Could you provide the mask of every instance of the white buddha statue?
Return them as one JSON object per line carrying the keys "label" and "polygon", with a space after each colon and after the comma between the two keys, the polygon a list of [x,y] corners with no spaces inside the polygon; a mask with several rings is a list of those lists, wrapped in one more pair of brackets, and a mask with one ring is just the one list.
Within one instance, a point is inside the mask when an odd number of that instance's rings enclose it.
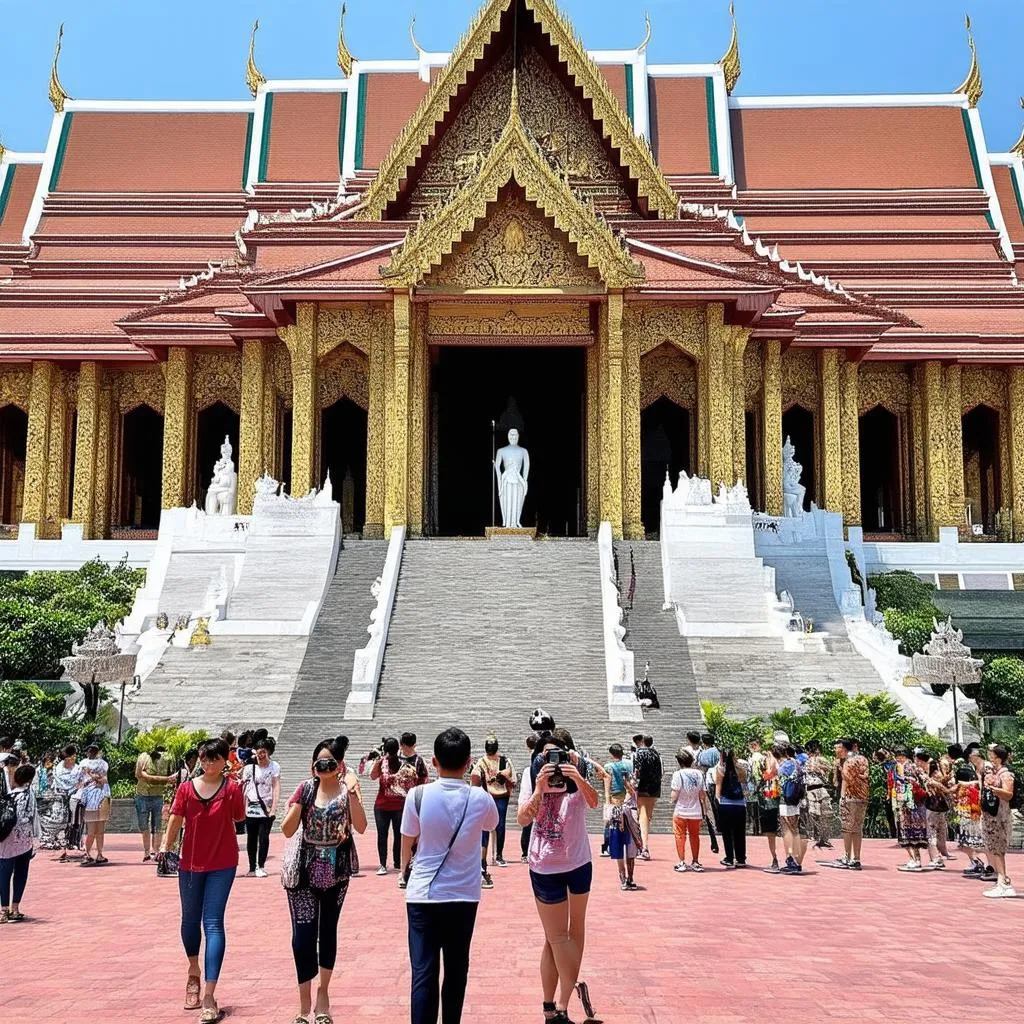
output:
{"label": "white buddha statue", "polygon": [[232,458],[232,447],[226,435],[220,450],[221,456],[215,464],[211,481],[206,493],[205,510],[208,515],[234,515],[236,506],[237,486],[237,475]]}
{"label": "white buddha statue", "polygon": [[530,468],[529,453],[525,448],[519,446],[519,431],[513,428],[508,433],[509,444],[497,450],[494,466],[497,477],[498,492],[503,524],[504,528],[521,528],[521,515],[528,488],[528,477]]}
{"label": "white buddha statue", "polygon": [[798,517],[804,514],[804,509],[803,505],[806,489],[801,483],[802,465],[795,461],[795,449],[788,435],[783,446],[782,480],[784,501],[784,517]]}

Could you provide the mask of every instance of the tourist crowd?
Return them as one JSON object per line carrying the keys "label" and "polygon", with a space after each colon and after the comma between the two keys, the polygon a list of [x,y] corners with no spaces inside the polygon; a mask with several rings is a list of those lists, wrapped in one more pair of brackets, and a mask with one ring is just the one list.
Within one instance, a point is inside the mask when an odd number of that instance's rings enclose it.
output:
{"label": "tourist crowd", "polygon": [[[819,865],[858,872],[870,791],[870,762],[852,736],[835,740],[830,757],[813,741],[801,746],[779,732],[765,748],[755,739],[744,752],[718,746],[710,733],[689,732],[670,776],[651,735],[636,734],[629,748],[613,742],[605,760],[578,748],[569,732],[539,709],[532,714],[520,772],[492,734],[474,761],[469,736],[453,727],[434,739],[431,772],[412,732],[387,738],[350,767],[347,737],[327,738],[312,750],[308,776],[287,799],[280,828],[286,840],[280,871],[291,921],[299,1010],[294,1024],[331,1024],[330,987],[337,956],[339,921],[352,877],[361,872],[355,837],[368,826],[362,787],[372,787],[379,876],[395,870],[407,903],[413,1022],[460,1021],[477,907],[483,888],[494,888],[491,866],[505,867],[506,818],[512,801],[543,936],[540,971],[544,1019],[565,1024],[574,994],[592,1017],[588,986],[580,980],[587,906],[593,875],[586,814],[603,803],[604,834],[600,854],[616,860],[621,890],[636,890],[636,861],[651,859],[648,834],[668,776],[677,873],[700,873],[703,836],[728,871],[747,867],[747,833],[766,837],[770,861],[762,870],[779,875],[801,875],[809,847],[829,850],[838,832],[843,850]],[[184,1008],[199,1010],[202,1024],[221,1020],[216,992],[225,950],[224,913],[238,869],[242,833],[250,877],[265,878],[270,835],[281,803],[281,772],[274,738],[261,728],[206,741],[175,763],[159,745],[137,757],[135,806],[145,863],[155,859],[158,874],[177,875],[181,907],[181,937],[188,962]],[[952,745],[937,759],[924,749],[875,750],[871,756],[885,777],[887,827],[908,856],[900,871],[942,870],[953,857],[951,836],[968,860],[963,876],[993,883],[983,894],[991,899],[1016,896],[1006,868],[1012,810],[1022,803],[1006,746]],[[110,811],[109,766],[95,744],[80,758],[74,745],[34,762],[22,745],[6,737],[0,741],[0,924],[18,923],[36,843],[86,867],[105,865],[104,834]]]}

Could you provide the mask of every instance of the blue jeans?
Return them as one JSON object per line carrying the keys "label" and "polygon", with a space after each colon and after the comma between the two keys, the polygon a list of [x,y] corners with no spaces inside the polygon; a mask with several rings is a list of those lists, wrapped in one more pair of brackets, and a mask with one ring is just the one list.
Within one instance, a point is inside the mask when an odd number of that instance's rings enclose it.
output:
{"label": "blue jeans", "polygon": [[161,819],[163,804],[163,797],[159,795],[155,796],[145,796],[135,795],[135,805],[140,833],[149,832],[157,835],[161,830]]}
{"label": "blue jeans", "polygon": [[[510,798],[506,796],[498,797],[492,796],[497,808],[499,816],[498,824],[495,829],[496,843],[496,859],[503,859],[503,854],[506,832],[506,816]],[[483,832],[481,843],[486,858],[486,851],[489,841],[490,832]]]}
{"label": "blue jeans", "polygon": [[201,927],[206,939],[204,969],[206,981],[218,981],[226,945],[224,923],[226,905],[236,874],[236,867],[205,872],[192,872],[181,870],[178,876],[182,912],[181,923],[181,936],[186,955],[191,958],[199,955],[201,944]]}
{"label": "blue jeans", "polygon": [[12,904],[20,904],[26,887],[29,869],[32,858],[32,851],[27,852],[10,858],[0,858],[0,906],[8,909]]}
{"label": "blue jeans", "polygon": [[[444,902],[440,903],[407,903],[409,949],[412,973],[411,1024],[437,1024],[439,1000],[443,1024],[460,1024],[468,975],[470,948],[478,905],[474,902]],[[444,958],[444,987],[439,986],[442,953]]]}

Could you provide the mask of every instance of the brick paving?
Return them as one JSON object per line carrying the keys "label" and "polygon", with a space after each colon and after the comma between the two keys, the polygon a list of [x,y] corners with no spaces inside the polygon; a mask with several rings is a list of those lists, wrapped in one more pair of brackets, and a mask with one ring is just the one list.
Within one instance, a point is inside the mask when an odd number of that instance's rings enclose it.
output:
{"label": "brick paving", "polygon": [[[1016,941],[1024,916],[1024,900],[982,900],[982,884],[961,879],[962,857],[943,874],[909,875],[895,872],[901,853],[887,841],[868,841],[861,875],[815,867],[804,877],[770,876],[756,870],[726,872],[708,855],[704,875],[676,875],[670,836],[652,836],[653,861],[636,866],[642,892],[621,893],[612,861],[597,859],[584,969],[599,1016],[609,1024],[750,1024],[771,1021],[843,1024],[922,1020],[1019,1020]],[[0,930],[2,1020],[42,1019],[51,1024],[197,1021],[181,1008],[186,966],[178,935],[177,883],[142,863],[137,837],[115,835],[107,845],[112,864],[95,870],[60,864],[45,850],[34,860],[23,909],[32,919]],[[339,963],[332,995],[337,1023],[390,1024],[408,1020],[408,966],[402,897],[393,874],[380,879],[370,872],[353,881],[341,922]],[[232,1022],[288,1024],[297,1010],[286,901],[277,876],[282,839],[274,836],[267,880],[238,878],[228,905],[228,949],[218,994]],[[524,865],[493,870],[497,887],[485,893],[477,925],[464,1021],[533,1024],[542,1020],[537,967],[540,931]],[[359,841],[365,867],[375,867],[371,833]],[[764,840],[752,839],[750,861],[764,863]],[[1011,854],[1010,868],[1024,884],[1024,857]],[[509,848],[518,854],[517,835],[509,834]]]}

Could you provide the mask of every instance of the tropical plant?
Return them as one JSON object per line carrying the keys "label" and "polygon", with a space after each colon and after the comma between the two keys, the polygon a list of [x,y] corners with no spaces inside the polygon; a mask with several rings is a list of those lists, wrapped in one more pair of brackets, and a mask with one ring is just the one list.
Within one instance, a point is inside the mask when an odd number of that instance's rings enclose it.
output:
{"label": "tropical plant", "polygon": [[1024,661],[1016,657],[1003,656],[993,658],[983,669],[980,693],[977,698],[980,711],[987,716],[1012,715],[1024,714]]}
{"label": "tropical plant", "polygon": [[932,598],[935,592],[934,585],[923,581],[912,572],[905,570],[896,570],[888,572],[868,575],[868,585],[876,591],[876,606],[883,610],[891,608],[906,611],[932,607]]}
{"label": "tropical plant", "polygon": [[138,751],[151,751],[158,743],[176,763],[182,759],[185,752],[209,738],[208,732],[201,730],[190,730],[177,725],[155,727],[134,737],[134,744]]}
{"label": "tropical plant", "polygon": [[931,610],[916,609],[907,611],[888,607],[883,613],[886,628],[901,645],[902,653],[908,656],[923,652],[924,646],[930,641],[935,619]]}

